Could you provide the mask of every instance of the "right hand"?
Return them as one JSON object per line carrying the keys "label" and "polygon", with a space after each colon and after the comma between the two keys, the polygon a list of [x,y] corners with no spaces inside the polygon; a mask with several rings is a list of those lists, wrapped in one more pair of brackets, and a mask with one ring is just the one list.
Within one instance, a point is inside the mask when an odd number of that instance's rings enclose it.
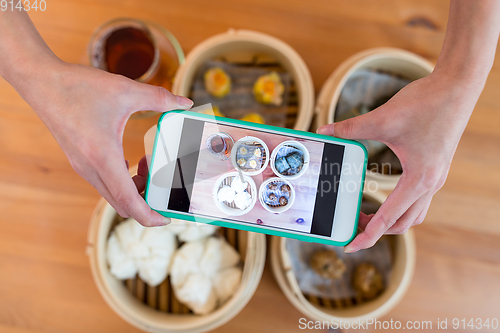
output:
{"label": "right hand", "polygon": [[345,252],[352,252],[371,247],[384,234],[403,234],[412,226],[422,223],[428,211],[433,195],[444,185],[456,148],[482,88],[481,84],[470,83],[464,84],[456,81],[452,75],[435,72],[428,76],[413,82],[406,86],[385,104],[367,114],[336,123],[323,126],[318,129],[318,133],[325,134],[347,139],[364,139],[380,141],[387,145],[400,159],[403,169],[403,173],[396,187],[376,213],[368,216],[362,213],[359,220],[359,226],[363,231],[345,248]]}

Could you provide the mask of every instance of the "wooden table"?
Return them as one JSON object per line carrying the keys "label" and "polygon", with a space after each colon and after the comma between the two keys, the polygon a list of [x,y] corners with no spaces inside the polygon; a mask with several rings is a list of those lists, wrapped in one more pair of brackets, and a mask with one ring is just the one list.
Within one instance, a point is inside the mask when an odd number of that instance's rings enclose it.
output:
{"label": "wooden table", "polygon": [[[103,301],[92,280],[85,251],[88,221],[99,194],[72,170],[66,158],[47,129],[8,83],[0,79],[0,246],[0,331],[8,333],[59,332],[139,332],[114,313]],[[391,46],[410,50],[435,62],[444,37],[448,3],[444,1],[426,0],[336,1],[244,0],[240,1],[202,0],[167,1],[71,0],[47,0],[46,12],[31,13],[33,21],[53,51],[65,61],[81,63],[89,36],[98,24],[115,17],[129,16],[153,20],[167,27],[180,41],[186,52],[205,39],[230,28],[252,29],[271,34],[290,44],[304,59],[311,72],[317,93],[330,74],[342,61],[354,53],[370,47]],[[424,224],[415,228],[418,248],[417,266],[412,286],[403,301],[384,320],[430,320],[460,318],[499,318],[500,280],[500,227],[498,210],[500,199],[500,65],[498,52],[497,61],[457,151],[446,185],[435,197]],[[302,315],[287,302],[267,268],[255,296],[241,313],[216,332],[296,332]],[[125,156],[132,161],[137,161],[143,153],[142,141],[144,133],[157,119],[151,118],[128,122],[124,139]]]}

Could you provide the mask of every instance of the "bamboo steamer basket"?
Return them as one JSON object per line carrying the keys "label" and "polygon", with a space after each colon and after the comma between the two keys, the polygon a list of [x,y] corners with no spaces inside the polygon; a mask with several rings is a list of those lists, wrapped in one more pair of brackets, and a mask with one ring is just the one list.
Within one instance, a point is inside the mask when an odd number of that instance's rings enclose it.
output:
{"label": "bamboo steamer basket", "polygon": [[234,61],[250,59],[257,53],[265,55],[278,62],[291,74],[297,87],[298,101],[298,110],[294,128],[298,130],[309,130],[313,116],[314,104],[314,88],[310,73],[305,63],[298,53],[286,43],[272,36],[254,31],[230,29],[228,32],[216,35],[199,44],[189,52],[184,63],[179,69],[175,77],[172,92],[177,95],[189,96],[194,77],[199,67],[207,61],[220,56]]}
{"label": "bamboo steamer basket", "polygon": [[[337,104],[342,90],[347,81],[355,71],[362,69],[370,69],[387,72],[413,80],[417,80],[430,74],[433,70],[434,66],[427,60],[413,53],[401,49],[393,48],[373,48],[358,53],[352,56],[339,65],[327,80],[319,95],[315,109],[316,120],[313,127],[315,129],[326,124],[333,123]],[[368,170],[366,179],[367,183],[375,181],[379,189],[386,190],[392,190],[396,185],[401,175],[386,175],[374,172]]]}
{"label": "bamboo steamer basket", "polygon": [[[243,267],[241,283],[235,294],[227,301],[210,314],[204,315],[194,315],[183,305],[178,302],[173,295],[171,287],[166,287],[168,301],[170,306],[168,311],[162,311],[158,306],[154,307],[143,299],[139,300],[138,295],[140,286],[143,294],[161,298],[158,294],[161,290],[162,285],[155,288],[149,287],[138,279],[134,280],[121,281],[112,276],[108,267],[105,253],[108,236],[111,230],[120,218],[115,211],[102,197],[97,205],[91,218],[88,236],[87,254],[89,258],[92,275],[100,293],[109,306],[122,318],[132,325],[146,332],[165,333],[193,333],[210,331],[226,323],[236,316],[248,303],[258,286],[263,272],[266,254],[266,235],[236,230],[221,228],[221,235],[238,250],[242,257]],[[133,294],[130,289],[131,283],[137,286],[137,295]],[[167,282],[163,283],[167,286]]]}
{"label": "bamboo steamer basket", "polygon": [[[287,298],[300,312],[310,319],[317,321],[334,323],[345,322],[353,323],[363,322],[370,318],[379,318],[385,315],[400,302],[410,285],[414,271],[416,260],[416,249],[414,232],[410,229],[406,234],[394,236],[393,249],[393,265],[388,285],[382,294],[373,300],[353,305],[343,303],[339,304],[329,300],[309,301],[301,291],[292,269],[290,258],[286,249],[286,238],[272,237],[270,253],[271,268],[280,287]],[[380,204],[386,199],[386,195],[381,192],[364,192],[364,198]]]}

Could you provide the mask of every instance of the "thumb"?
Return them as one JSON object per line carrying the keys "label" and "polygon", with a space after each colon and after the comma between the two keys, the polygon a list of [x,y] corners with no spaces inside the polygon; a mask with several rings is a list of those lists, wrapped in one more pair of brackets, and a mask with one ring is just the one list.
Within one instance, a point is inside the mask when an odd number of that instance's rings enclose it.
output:
{"label": "thumb", "polygon": [[162,112],[178,109],[186,110],[191,108],[194,102],[185,97],[172,94],[170,91],[162,87],[139,83],[140,87],[137,91],[136,100],[136,106],[138,110],[148,110]]}
{"label": "thumb", "polygon": [[377,125],[379,122],[377,118],[377,114],[372,111],[366,114],[352,118],[347,119],[343,121],[322,126],[323,127],[318,128],[317,133],[346,139],[359,140],[380,140],[381,134],[380,126]]}

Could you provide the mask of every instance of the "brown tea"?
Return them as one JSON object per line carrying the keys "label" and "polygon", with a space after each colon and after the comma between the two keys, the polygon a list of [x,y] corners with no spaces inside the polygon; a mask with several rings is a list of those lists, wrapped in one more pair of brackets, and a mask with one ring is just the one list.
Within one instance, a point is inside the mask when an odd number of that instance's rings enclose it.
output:
{"label": "brown tea", "polygon": [[206,142],[206,146],[209,152],[219,159],[223,161],[229,159],[231,155],[231,150],[234,142],[232,138],[228,134],[220,132],[220,133],[213,134],[207,138]]}
{"label": "brown tea", "polygon": [[155,47],[149,36],[142,30],[132,27],[124,27],[116,30],[109,34],[105,42],[105,61],[108,72],[123,75],[131,79],[137,79],[146,73],[153,63],[155,55]]}
{"label": "brown tea", "polygon": [[224,150],[225,152],[225,144],[223,138],[222,138],[219,136],[214,136],[211,140],[211,146],[214,153],[222,153]]}

